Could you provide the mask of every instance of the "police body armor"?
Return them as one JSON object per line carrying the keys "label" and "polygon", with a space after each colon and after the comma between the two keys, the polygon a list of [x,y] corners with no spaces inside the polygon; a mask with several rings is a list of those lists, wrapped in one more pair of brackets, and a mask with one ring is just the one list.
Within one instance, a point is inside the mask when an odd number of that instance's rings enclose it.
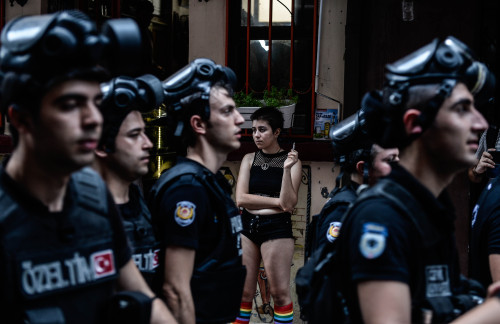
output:
{"label": "police body armor", "polygon": [[[488,224],[494,221],[495,210],[498,208],[498,198],[500,194],[500,177],[497,177],[483,190],[473,210],[472,215],[469,254],[469,270],[468,274],[470,277],[480,281],[485,287],[492,283],[492,280],[489,263],[489,252],[482,247],[488,246],[489,236],[485,231],[489,228]],[[477,217],[479,210],[481,213],[481,218]]]}
{"label": "police body armor", "polygon": [[329,195],[330,199],[326,202],[319,214],[313,215],[311,223],[307,225],[310,233],[308,236],[308,244],[306,244],[309,248],[307,249],[307,253],[306,257],[310,257],[319,247],[318,235],[322,235],[325,233],[320,233],[322,225],[326,222],[330,221],[328,218],[329,214],[334,210],[340,205],[349,205],[355,202],[358,196],[356,192],[352,186],[345,186],[341,188],[336,188]]}
{"label": "police body armor", "polygon": [[132,258],[136,265],[148,284],[152,287],[155,271],[158,266],[158,261],[159,245],[155,238],[151,221],[151,214],[138,187],[134,184],[131,184],[129,193],[130,200],[134,202],[134,206],[138,208],[138,214],[133,217],[123,217],[124,228],[131,245],[133,251]]}
{"label": "police body armor", "polygon": [[108,218],[107,190],[103,181],[93,170],[86,168],[72,175],[69,183],[65,205],[65,210],[61,213],[40,212],[28,204],[22,205],[22,201],[16,201],[5,186],[0,186],[0,209],[2,213],[0,217],[1,257],[6,264],[2,264],[1,314],[2,322],[12,323],[96,323],[102,317],[107,300],[112,295],[115,280],[118,272],[113,251],[113,229]]}
{"label": "police body armor", "polygon": [[[473,301],[478,296],[477,302],[480,302],[482,291],[480,285],[467,281],[460,277],[458,259],[456,248],[450,247],[446,256],[450,258],[448,263],[443,263],[443,246],[449,246],[450,241],[454,242],[454,236],[452,230],[446,235],[442,235],[430,221],[420,205],[406,189],[391,179],[380,179],[376,185],[360,194],[356,204],[344,215],[342,231],[349,231],[349,217],[360,201],[381,197],[387,198],[390,204],[400,211],[402,216],[406,217],[413,225],[420,239],[418,253],[409,261],[414,263],[411,269],[418,269],[416,280],[418,286],[411,289],[412,305],[412,323],[419,323],[441,323],[448,322],[478,304]],[[433,274],[435,281],[426,276]]]}
{"label": "police body armor", "polygon": [[[166,189],[172,190],[180,184],[195,181],[200,183],[205,187],[219,219],[225,228],[215,249],[207,258],[195,266],[191,282],[191,290],[195,306],[196,318],[196,323],[213,322],[229,322],[234,320],[239,313],[240,304],[246,274],[246,270],[241,261],[241,250],[237,254],[230,250],[241,249],[240,235],[242,224],[240,213],[227,191],[220,185],[226,185],[217,181],[215,174],[198,164],[187,159],[180,159],[177,165],[162,175],[150,191],[148,203],[153,214],[153,223],[158,210],[158,206],[162,196]],[[160,262],[164,264],[164,253],[160,253]],[[233,254],[231,259],[225,260],[221,257]]]}

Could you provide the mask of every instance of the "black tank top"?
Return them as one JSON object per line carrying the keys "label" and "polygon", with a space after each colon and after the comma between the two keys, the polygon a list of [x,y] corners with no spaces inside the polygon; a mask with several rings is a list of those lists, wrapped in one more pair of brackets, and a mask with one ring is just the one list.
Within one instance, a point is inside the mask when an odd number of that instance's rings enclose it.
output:
{"label": "black tank top", "polygon": [[250,169],[249,192],[250,194],[254,194],[278,198],[280,195],[281,186],[283,174],[283,169],[284,163],[287,158],[288,153],[287,151],[283,151],[273,154],[267,154],[259,150],[255,154],[254,160]]}

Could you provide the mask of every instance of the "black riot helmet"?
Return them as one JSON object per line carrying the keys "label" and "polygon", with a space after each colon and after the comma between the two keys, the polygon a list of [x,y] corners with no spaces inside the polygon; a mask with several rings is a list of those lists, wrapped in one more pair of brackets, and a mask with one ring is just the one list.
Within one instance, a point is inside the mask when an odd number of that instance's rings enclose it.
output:
{"label": "black riot helmet", "polygon": [[355,172],[356,163],[360,161],[365,161],[363,175],[363,182],[368,183],[368,171],[371,166],[371,150],[373,143],[369,137],[366,122],[364,109],[362,107],[354,114],[343,120],[337,124],[331,127],[329,137],[330,135],[334,157],[334,162],[340,166],[340,173],[336,180],[336,188],[340,187],[340,180],[350,182],[350,174]]}
{"label": "black riot helmet", "polygon": [[131,111],[136,110],[142,113],[148,112],[160,106],[164,100],[164,96],[162,84],[160,80],[154,76],[148,74],[135,78],[121,76],[101,84],[101,90],[103,94],[103,98],[101,106],[101,111],[103,115],[103,129],[100,142],[99,147],[109,152],[114,152],[115,148],[115,140],[123,121]]}
{"label": "black riot helmet", "polygon": [[340,156],[345,155],[352,151],[362,147],[369,141],[366,126],[365,112],[363,108],[361,108],[354,114],[343,120],[330,128],[330,135],[334,156]]}
{"label": "black riot helmet", "polygon": [[12,106],[37,114],[40,99],[48,89],[56,83],[71,79],[91,80],[101,82],[109,79],[109,72],[114,74],[130,72],[140,54],[141,44],[140,32],[136,23],[131,19],[111,19],[105,22],[99,32],[95,23],[85,14],[75,10],[36,16],[24,16],[10,21],[3,29],[1,34],[0,61],[2,110]]}
{"label": "black riot helmet", "polygon": [[76,67],[94,66],[98,64],[105,66],[112,72],[128,74],[140,55],[141,43],[140,32],[136,23],[131,19],[111,19],[105,22],[99,32],[95,23],[85,14],[79,11],[72,10],[59,12],[52,14],[33,16],[24,16],[10,21],[3,29],[1,34],[0,63],[0,70],[4,72],[12,72],[28,74],[42,81],[47,78]]}
{"label": "black riot helmet", "polygon": [[486,103],[492,103],[495,85],[495,77],[488,69],[484,63],[477,61],[471,50],[465,44],[450,35],[445,40],[435,39],[430,43],[394,63],[386,65],[385,84],[382,92],[373,92],[366,94],[363,100],[363,104],[366,108],[365,116],[370,133],[376,142],[384,147],[403,147],[411,142],[412,138],[408,138],[403,131],[402,118],[408,102],[410,88],[417,86],[435,85],[435,88],[427,101],[418,107],[422,112],[419,121],[424,131],[430,126],[444,100],[449,96],[458,82],[463,82],[474,96],[477,107],[486,107]]}
{"label": "black riot helmet", "polygon": [[167,121],[175,137],[180,137],[184,134],[185,126],[190,116],[197,114],[201,116],[203,120],[208,120],[210,116],[210,110],[209,101],[211,88],[215,85],[220,84],[224,84],[226,88],[230,88],[229,94],[232,95],[232,91],[236,85],[236,75],[232,69],[216,64],[212,60],[205,58],[198,58],[193,61],[170,77],[163,81],[163,85],[165,98],[165,103],[168,107],[167,114]]}

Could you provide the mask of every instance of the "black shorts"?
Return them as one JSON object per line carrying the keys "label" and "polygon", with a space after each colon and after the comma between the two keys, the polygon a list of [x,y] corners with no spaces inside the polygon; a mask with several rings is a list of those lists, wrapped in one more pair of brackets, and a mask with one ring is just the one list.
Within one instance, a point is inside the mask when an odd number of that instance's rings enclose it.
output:
{"label": "black shorts", "polygon": [[291,213],[282,213],[270,215],[255,215],[250,213],[244,209],[242,214],[243,230],[241,233],[251,240],[254,243],[258,246],[267,241],[275,239],[286,238],[293,238],[291,219]]}

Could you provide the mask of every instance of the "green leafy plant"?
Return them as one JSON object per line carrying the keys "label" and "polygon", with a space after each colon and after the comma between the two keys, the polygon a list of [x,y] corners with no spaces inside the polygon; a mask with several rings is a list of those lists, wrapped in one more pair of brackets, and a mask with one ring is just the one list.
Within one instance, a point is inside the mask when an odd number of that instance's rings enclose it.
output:
{"label": "green leafy plant", "polygon": [[237,107],[261,107],[263,103],[259,100],[255,98],[253,93],[246,94],[244,91],[240,91],[235,93],[233,98],[235,102]]}
{"label": "green leafy plant", "polygon": [[298,99],[298,95],[294,95],[293,90],[284,88],[279,89],[273,85],[270,90],[265,90],[263,95],[263,99],[265,106],[272,107],[277,107],[277,108],[295,103],[297,103]]}

